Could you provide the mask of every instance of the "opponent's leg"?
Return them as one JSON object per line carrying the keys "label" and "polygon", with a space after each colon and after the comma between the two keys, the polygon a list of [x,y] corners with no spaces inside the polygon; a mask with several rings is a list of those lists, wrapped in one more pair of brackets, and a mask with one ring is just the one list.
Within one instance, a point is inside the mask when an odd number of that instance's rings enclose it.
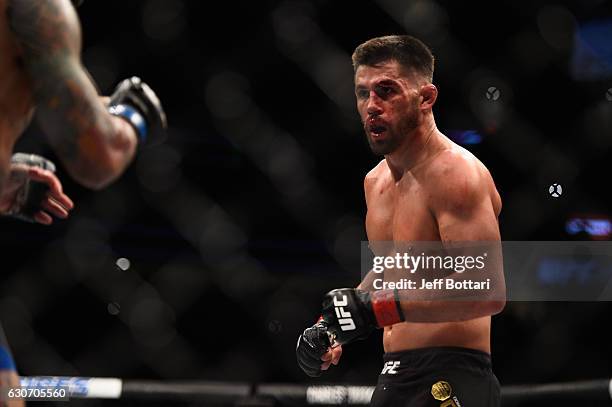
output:
{"label": "opponent's leg", "polygon": [[22,407],[26,404],[21,400],[7,399],[9,389],[14,388],[20,388],[20,381],[4,332],[0,324],[0,392],[1,390],[0,399],[0,407]]}

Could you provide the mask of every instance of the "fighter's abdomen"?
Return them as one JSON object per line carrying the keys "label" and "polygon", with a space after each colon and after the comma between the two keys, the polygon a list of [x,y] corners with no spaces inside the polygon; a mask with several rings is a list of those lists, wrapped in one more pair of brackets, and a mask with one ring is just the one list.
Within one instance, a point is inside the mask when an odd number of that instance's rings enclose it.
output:
{"label": "fighter's abdomen", "polygon": [[484,352],[490,353],[490,333],[491,317],[487,316],[471,320],[458,322],[428,323],[402,323],[386,328],[383,334],[383,343],[385,352],[393,352],[428,347],[450,346],[457,347],[462,347],[480,350]]}

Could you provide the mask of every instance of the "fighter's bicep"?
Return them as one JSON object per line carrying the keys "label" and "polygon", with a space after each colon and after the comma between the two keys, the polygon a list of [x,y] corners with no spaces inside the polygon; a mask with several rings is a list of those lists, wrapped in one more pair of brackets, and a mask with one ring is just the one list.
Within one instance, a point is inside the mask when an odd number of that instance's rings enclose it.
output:
{"label": "fighter's bicep", "polygon": [[498,223],[491,202],[484,199],[467,206],[464,205],[460,211],[449,208],[440,211],[436,214],[436,218],[440,237],[442,241],[456,242],[461,241],[496,241],[500,239],[500,235]]}
{"label": "fighter's bicep", "polygon": [[80,28],[74,8],[68,0],[9,0],[10,23],[20,49],[24,65],[29,75],[35,100],[37,113],[36,117],[51,143],[65,160],[74,160],[81,149],[79,136],[85,134],[91,129],[101,126],[99,119],[105,108],[98,98],[98,93],[87,72],[80,62]]}

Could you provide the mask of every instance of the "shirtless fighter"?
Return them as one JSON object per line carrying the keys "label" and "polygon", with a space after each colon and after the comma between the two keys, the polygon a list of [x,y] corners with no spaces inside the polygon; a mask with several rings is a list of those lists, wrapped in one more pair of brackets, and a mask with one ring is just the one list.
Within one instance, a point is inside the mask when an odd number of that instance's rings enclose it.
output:
{"label": "shirtless fighter", "polygon": [[[0,0],[0,213],[29,218],[40,223],[50,223],[50,213],[64,218],[72,204],[62,191],[58,181],[51,171],[52,164],[40,157],[32,156],[13,156],[13,147],[34,115],[52,147],[71,177],[86,187],[100,189],[118,178],[132,161],[138,148],[161,139],[166,125],[166,118],[160,103],[153,91],[136,76],[120,83],[110,99],[100,97],[92,80],[80,62],[81,42],[81,28],[73,3],[69,0]],[[17,375],[3,334],[0,328],[0,385],[17,384]],[[15,183],[19,180],[27,180],[47,186],[45,195],[35,194],[39,201],[35,202]]]}
{"label": "shirtless fighter", "polygon": [[[461,241],[500,241],[498,218],[502,201],[486,167],[469,152],[452,142],[437,129],[432,111],[438,92],[432,81],[434,62],[433,54],[421,41],[409,36],[388,36],[371,39],[358,47],[352,55],[357,106],[371,151],[385,157],[365,178],[364,187],[367,206],[366,229],[369,241],[415,242],[422,241],[456,242]],[[506,300],[458,301],[418,301],[389,290],[372,291],[366,277],[357,289],[336,289],[327,294],[323,302],[323,315],[318,323],[304,331],[299,338],[296,352],[299,365],[309,376],[318,376],[332,364],[337,366],[342,352],[342,345],[365,337],[376,328],[383,328],[384,366],[371,401],[372,406],[494,406],[499,404],[500,391],[499,384],[491,369],[490,350],[490,317],[503,309]],[[351,315],[355,328],[349,331],[342,331],[334,302],[343,304],[342,312]],[[336,341],[330,343],[329,333]]]}

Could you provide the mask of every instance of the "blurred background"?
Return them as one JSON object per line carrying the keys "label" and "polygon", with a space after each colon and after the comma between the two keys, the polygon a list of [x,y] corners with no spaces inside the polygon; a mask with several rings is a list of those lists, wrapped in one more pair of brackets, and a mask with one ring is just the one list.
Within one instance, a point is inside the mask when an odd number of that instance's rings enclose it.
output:
{"label": "blurred background", "polygon": [[[439,129],[472,152],[490,169],[504,203],[500,221],[503,240],[609,240],[612,196],[608,191],[612,141],[612,9],[604,0],[471,3],[433,0],[212,2],[181,0],[88,1],[79,10],[84,36],[83,62],[104,94],[110,94],[119,80],[136,74],[151,85],[164,103],[170,126],[166,143],[143,151],[120,181],[100,192],[89,191],[72,182],[58,164],[64,188],[77,204],[71,218],[47,227],[0,219],[3,262],[0,290],[0,318],[22,375],[73,375],[172,380],[187,379],[269,382],[334,382],[374,384],[381,367],[382,348],[379,335],[345,348],[342,363],[320,379],[308,379],[296,366],[294,349],[297,336],[319,316],[321,296],[332,288],[358,285],[360,240],[365,240],[363,177],[381,159],[370,154],[355,108],[350,57],[355,46],[376,35],[409,33],[429,44],[437,60],[434,81],[440,92],[434,112]],[[605,330],[612,306],[607,302],[566,303],[510,302],[493,320],[492,343],[494,369],[502,384],[531,383],[610,377],[612,352]],[[15,150],[42,154],[61,164],[46,145],[42,133],[33,124]],[[552,184],[563,186],[558,198],[548,192]],[[121,403],[88,401],[87,405]]]}

